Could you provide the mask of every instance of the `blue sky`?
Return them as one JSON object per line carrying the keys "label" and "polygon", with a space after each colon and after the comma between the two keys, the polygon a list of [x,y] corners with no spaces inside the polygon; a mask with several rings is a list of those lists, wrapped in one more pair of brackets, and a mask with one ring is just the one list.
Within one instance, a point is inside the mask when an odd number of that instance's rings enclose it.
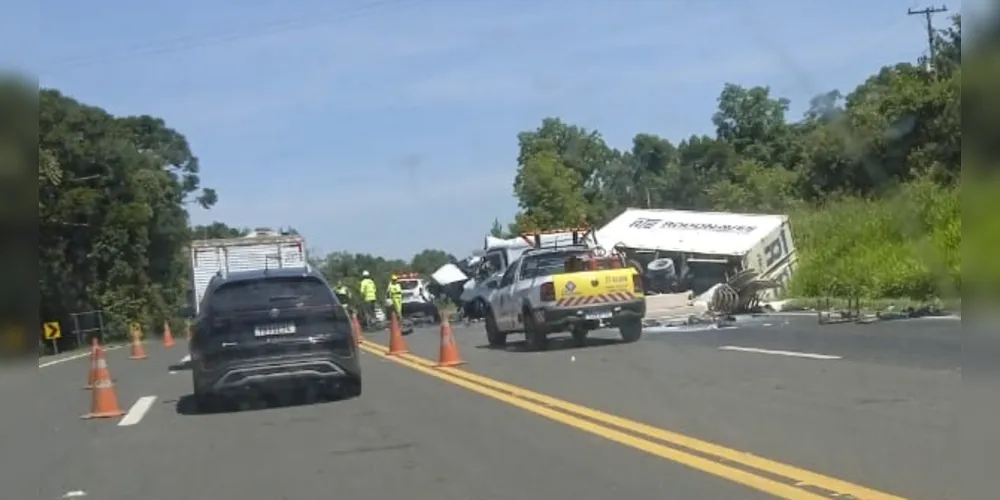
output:
{"label": "blue sky", "polygon": [[[924,6],[913,0],[858,1],[590,0],[339,0],[177,0],[166,2],[41,0],[43,35],[32,56],[5,54],[7,61],[33,61],[25,66],[40,75],[40,82],[116,114],[152,114],[186,135],[201,161],[203,185],[218,189],[220,201],[211,211],[192,210],[194,222],[218,220],[237,226],[290,225],[299,228],[319,251],[344,250],[407,258],[423,248],[436,247],[461,255],[478,246],[495,217],[509,221],[517,209],[511,186],[516,166],[516,132],[535,127],[543,117],[553,115],[602,132],[613,147],[627,147],[635,132],[657,133],[674,140],[712,131],[710,117],[723,82],[771,86],[776,94],[792,99],[794,117],[800,116],[810,96],[832,89],[849,90],[883,64],[914,59],[926,50],[922,18],[906,15],[907,8]],[[25,13],[19,30],[37,27],[38,18]],[[948,1],[948,6],[958,12],[962,3]]]}

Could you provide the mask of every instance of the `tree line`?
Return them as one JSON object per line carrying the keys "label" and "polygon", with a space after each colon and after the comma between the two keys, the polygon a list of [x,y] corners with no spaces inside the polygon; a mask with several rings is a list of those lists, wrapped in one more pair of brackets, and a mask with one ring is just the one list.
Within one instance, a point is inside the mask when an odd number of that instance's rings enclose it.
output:
{"label": "tree line", "polygon": [[732,82],[723,85],[712,120],[714,135],[695,135],[676,143],[651,133],[636,133],[629,149],[614,149],[598,133],[551,116],[534,129],[520,133],[514,190],[521,208],[507,228],[496,219],[490,232],[503,235],[526,228],[546,229],[587,224],[599,227],[628,207],[638,207],[790,214],[800,253],[799,267],[790,291],[801,296],[936,297],[958,294],[961,282],[961,227],[959,195],[962,159],[961,100],[961,17],[955,15],[948,26],[936,33],[935,59],[886,65],[848,93],[835,88],[814,97],[803,117],[789,118],[789,100],[773,95],[768,87],[745,87]]}

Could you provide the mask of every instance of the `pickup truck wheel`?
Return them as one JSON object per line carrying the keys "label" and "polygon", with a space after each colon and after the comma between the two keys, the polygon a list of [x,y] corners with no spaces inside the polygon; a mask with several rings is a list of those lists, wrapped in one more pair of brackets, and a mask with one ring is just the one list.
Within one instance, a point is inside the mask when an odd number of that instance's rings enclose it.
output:
{"label": "pickup truck wheel", "polygon": [[641,320],[624,320],[619,326],[619,332],[624,342],[629,343],[635,342],[639,340],[642,334],[642,324]]}
{"label": "pickup truck wheel", "polygon": [[528,349],[532,351],[542,351],[547,349],[548,343],[547,333],[535,323],[534,317],[528,309],[523,312],[524,320],[524,324],[525,338]]}
{"label": "pickup truck wheel", "polygon": [[485,327],[489,346],[500,348],[505,347],[507,339],[507,334],[500,332],[496,322],[495,316],[492,310],[487,310],[486,314]]}

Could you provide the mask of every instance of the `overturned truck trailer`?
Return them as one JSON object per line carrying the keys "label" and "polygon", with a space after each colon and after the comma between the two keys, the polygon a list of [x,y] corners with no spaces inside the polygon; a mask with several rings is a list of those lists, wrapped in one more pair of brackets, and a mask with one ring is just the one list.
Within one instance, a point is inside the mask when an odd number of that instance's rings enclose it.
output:
{"label": "overturned truck trailer", "polygon": [[795,268],[797,256],[788,216],[650,209],[627,209],[595,233],[602,247],[623,250],[643,275],[650,295],[690,292],[701,297],[712,312],[727,314],[742,312],[755,308],[760,301],[773,299],[782,293]]}

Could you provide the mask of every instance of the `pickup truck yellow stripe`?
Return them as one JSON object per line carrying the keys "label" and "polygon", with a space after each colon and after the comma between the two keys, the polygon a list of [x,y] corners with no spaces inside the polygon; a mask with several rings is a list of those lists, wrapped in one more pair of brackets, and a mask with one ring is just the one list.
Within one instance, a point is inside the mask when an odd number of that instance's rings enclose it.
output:
{"label": "pickup truck yellow stripe", "polygon": [[635,294],[628,292],[609,292],[611,293],[587,296],[582,296],[563,298],[556,301],[556,307],[574,307],[586,305],[613,303],[630,301],[637,298]]}

